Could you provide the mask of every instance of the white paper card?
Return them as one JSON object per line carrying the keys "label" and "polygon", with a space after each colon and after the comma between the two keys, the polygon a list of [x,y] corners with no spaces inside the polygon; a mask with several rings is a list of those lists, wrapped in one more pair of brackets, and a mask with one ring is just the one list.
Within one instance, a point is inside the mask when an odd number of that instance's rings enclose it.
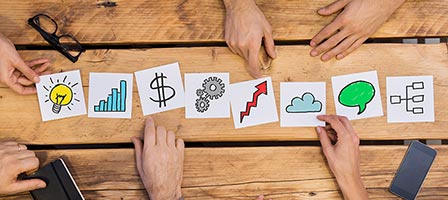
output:
{"label": "white paper card", "polygon": [[83,89],[79,70],[72,71],[48,75],[40,76],[40,82],[36,84],[38,99],[41,112],[42,120],[45,121],[70,117],[82,115],[86,114],[86,109]]}
{"label": "white paper card", "polygon": [[433,80],[433,76],[404,76],[402,77],[387,77],[386,81],[387,83],[387,114],[389,123],[402,122],[434,122],[435,118],[434,115],[434,101]]}
{"label": "white paper card", "polygon": [[88,117],[99,118],[131,118],[132,104],[133,74],[104,73],[90,73],[89,84]]}
{"label": "white paper card", "polygon": [[147,115],[157,113],[174,109],[184,107],[185,103],[185,98],[180,71],[178,62],[170,64],[135,72],[136,80],[142,108],[143,112],[143,115]]}
{"label": "white paper card", "polygon": [[337,116],[338,115],[347,116],[350,120],[374,117],[383,116],[383,112],[377,73],[378,72],[374,71],[345,75],[332,77],[333,92]]}
{"label": "white paper card", "polygon": [[322,115],[326,113],[326,89],[325,82],[282,82],[280,85],[280,123],[281,127],[296,127],[319,126],[325,126],[325,122],[320,121],[316,118],[318,115]]}
{"label": "white paper card", "polygon": [[272,84],[271,78],[269,77],[249,81],[232,84],[230,86],[230,98],[233,120],[234,120],[235,128],[239,128],[274,122],[278,121],[278,117],[276,108],[276,104]]}
{"label": "white paper card", "polygon": [[230,116],[229,91],[229,73],[194,73],[190,74],[185,74],[185,106],[186,118],[229,118]]}

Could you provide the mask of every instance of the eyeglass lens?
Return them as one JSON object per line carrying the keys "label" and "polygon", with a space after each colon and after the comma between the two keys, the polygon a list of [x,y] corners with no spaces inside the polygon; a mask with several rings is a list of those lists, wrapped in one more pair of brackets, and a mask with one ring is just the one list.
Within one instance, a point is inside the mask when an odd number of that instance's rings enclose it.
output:
{"label": "eyeglass lens", "polygon": [[56,24],[52,19],[45,15],[37,15],[34,19],[34,21],[41,29],[50,34],[52,34],[56,33],[57,29],[57,25]]}

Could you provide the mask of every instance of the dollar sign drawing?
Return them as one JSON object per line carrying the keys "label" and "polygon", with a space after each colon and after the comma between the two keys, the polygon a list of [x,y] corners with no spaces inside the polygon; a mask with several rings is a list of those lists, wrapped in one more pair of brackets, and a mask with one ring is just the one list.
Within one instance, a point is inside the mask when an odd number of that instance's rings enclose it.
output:
{"label": "dollar sign drawing", "polygon": [[[157,90],[158,94],[158,99],[153,99],[151,96],[150,99],[154,102],[159,103],[159,108],[161,108],[163,103],[163,106],[166,107],[166,102],[175,96],[175,90],[170,86],[165,86],[164,83],[164,78],[168,78],[161,73],[159,77],[158,73],[155,73],[155,78],[151,81],[150,86],[151,89]],[[166,94],[165,90],[167,89],[170,89],[172,94],[167,99],[165,95]]]}

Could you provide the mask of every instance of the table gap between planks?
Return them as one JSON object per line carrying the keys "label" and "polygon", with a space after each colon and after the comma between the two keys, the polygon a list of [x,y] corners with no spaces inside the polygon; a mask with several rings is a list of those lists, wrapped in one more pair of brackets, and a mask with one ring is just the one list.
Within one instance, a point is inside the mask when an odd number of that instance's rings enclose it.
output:
{"label": "table gap between planks", "polygon": [[[86,98],[88,98],[88,73],[93,72],[113,72],[132,73],[139,70],[173,62],[180,62],[182,74],[194,72],[229,72],[233,83],[252,79],[244,69],[244,62],[224,47],[200,47],[201,44],[218,43],[223,44],[223,28],[225,12],[221,1],[154,1],[115,1],[118,6],[110,8],[97,7],[98,1],[83,1],[68,0],[12,1],[0,0],[0,31],[15,43],[26,47],[47,46],[42,37],[25,23],[27,19],[38,13],[45,13],[55,18],[59,26],[59,32],[71,34],[88,46],[97,45],[194,44],[199,47],[185,48],[124,49],[92,49],[87,51],[75,65],[53,50],[32,50],[19,52],[26,60],[41,57],[51,58],[54,72],[81,69]],[[330,80],[332,76],[374,70],[378,72],[384,111],[386,116],[385,92],[385,76],[434,75],[436,123],[388,124],[386,117],[357,120],[352,121],[362,140],[448,139],[448,109],[445,100],[448,96],[448,49],[445,44],[366,44],[342,61],[331,61],[324,63],[308,56],[310,47],[302,45],[282,45],[277,47],[279,57],[271,62],[263,54],[260,61],[270,67],[262,73],[272,77],[277,103],[279,99],[279,82],[325,81],[327,85],[327,113],[335,113]],[[340,199],[342,196],[319,148],[306,146],[288,147],[272,147],[186,148],[183,190],[186,199],[252,199],[263,192],[268,198],[281,199]],[[19,96],[0,84],[0,140],[13,139],[26,144],[48,145],[55,144],[85,144],[130,143],[129,137],[142,135],[144,122],[137,91],[134,86],[132,119],[91,119],[84,116],[42,123],[36,96]],[[37,154],[43,164],[62,156],[68,164],[86,199],[147,199],[134,165],[134,154],[132,149],[72,149],[68,150],[40,150]],[[313,128],[280,128],[279,123],[275,123],[235,130],[231,119],[185,119],[183,108],[154,115],[157,123],[176,131],[176,135],[190,142],[257,141],[314,141],[318,138]],[[408,0],[371,38],[448,37],[448,0]],[[316,15],[317,9],[332,2],[328,0],[285,1],[273,1],[265,0],[256,2],[272,25],[275,41],[293,41],[310,40],[323,26],[332,20],[335,16],[323,17]],[[361,163],[362,177],[372,199],[396,199],[386,190],[406,150],[405,146],[361,146]],[[438,151],[438,155],[418,199],[448,199],[448,146],[435,146]],[[31,199],[26,193],[1,199]]]}

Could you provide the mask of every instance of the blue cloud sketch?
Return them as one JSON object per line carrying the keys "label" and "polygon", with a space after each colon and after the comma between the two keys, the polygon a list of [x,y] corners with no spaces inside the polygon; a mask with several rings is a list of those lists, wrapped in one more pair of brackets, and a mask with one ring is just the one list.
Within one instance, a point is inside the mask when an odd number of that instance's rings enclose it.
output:
{"label": "blue cloud sketch", "polygon": [[322,104],[320,101],[316,100],[312,93],[308,92],[307,92],[303,94],[301,98],[299,97],[295,97],[291,100],[291,104],[286,107],[286,112],[291,113],[301,113],[320,112],[322,109]]}

